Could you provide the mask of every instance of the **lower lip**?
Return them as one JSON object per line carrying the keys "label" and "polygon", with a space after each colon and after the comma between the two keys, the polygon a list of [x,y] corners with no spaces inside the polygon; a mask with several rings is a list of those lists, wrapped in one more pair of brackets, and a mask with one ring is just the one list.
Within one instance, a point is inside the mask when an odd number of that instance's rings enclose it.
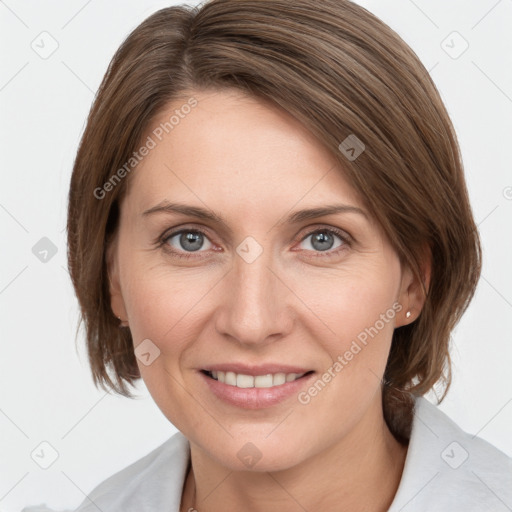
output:
{"label": "lower lip", "polygon": [[274,387],[266,388],[241,388],[223,383],[212,378],[200,371],[199,373],[208,386],[212,393],[224,401],[232,405],[246,409],[260,409],[272,406],[282,402],[291,396],[297,395],[302,388],[314,377],[315,373],[308,374],[294,381],[285,383]]}

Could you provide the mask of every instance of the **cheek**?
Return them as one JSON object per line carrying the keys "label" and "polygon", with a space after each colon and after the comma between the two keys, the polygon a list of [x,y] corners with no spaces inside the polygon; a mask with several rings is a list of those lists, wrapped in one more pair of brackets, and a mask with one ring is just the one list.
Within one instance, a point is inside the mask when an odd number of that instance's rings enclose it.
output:
{"label": "cheek", "polygon": [[380,265],[373,264],[359,265],[355,268],[346,268],[341,271],[322,274],[313,279],[305,280],[303,276],[296,279],[294,286],[297,294],[310,309],[312,321],[316,320],[321,329],[328,334],[329,343],[334,350],[344,350],[350,345],[352,340],[359,339],[363,344],[366,338],[391,339],[397,313],[402,307],[397,303],[400,273],[393,260],[387,263],[383,261]]}
{"label": "cheek", "polygon": [[362,411],[377,391],[386,365],[394,329],[396,316],[402,307],[396,302],[400,270],[393,260],[377,265],[361,265],[316,281],[314,287],[301,287],[299,292],[316,316],[309,314],[311,338],[317,340],[317,347],[322,348],[324,362],[319,377],[321,381],[314,389],[306,390],[299,403],[311,403],[316,409],[316,416],[327,422],[332,413],[342,419],[346,411]]}
{"label": "cheek", "polygon": [[[329,424],[335,416],[341,425],[349,421],[356,421],[369,405],[379,388],[388,357],[395,324],[395,319],[402,307],[397,301],[397,283],[392,265],[387,273],[368,268],[363,272],[354,271],[330,280],[329,292],[320,292],[322,286],[315,286],[315,294],[310,288],[307,300],[322,321],[316,321],[315,333],[311,327],[312,336],[323,349],[324,355],[324,364],[316,382],[299,397],[299,403],[306,406],[302,412],[304,421],[311,419]],[[309,407],[315,408],[315,413],[311,416]],[[347,411],[351,411],[350,419],[347,419]]]}
{"label": "cheek", "polygon": [[150,339],[165,357],[166,366],[176,367],[193,347],[194,340],[198,338],[208,315],[206,309],[209,302],[208,293],[217,280],[203,274],[174,271],[164,268],[149,268],[140,264],[131,274],[123,291],[131,332],[136,347],[144,339]]}
{"label": "cheek", "polygon": [[176,426],[183,429],[187,427],[186,422],[200,422],[204,412],[190,408],[186,416],[183,415],[184,404],[190,401],[183,370],[187,365],[189,354],[194,347],[193,343],[201,329],[199,322],[201,311],[197,296],[199,292],[197,288],[182,285],[179,279],[170,280],[161,275],[154,279],[149,270],[144,279],[132,279],[126,290],[127,311],[136,355],[148,351],[137,348],[148,347],[146,339],[151,341],[149,352],[153,351],[159,355],[146,366],[141,357],[137,357],[137,363],[144,383],[157,405],[168,419]]}
{"label": "cheek", "polygon": [[367,283],[361,283],[354,289],[339,298],[339,323],[335,326],[343,332],[343,339],[351,344],[355,341],[364,347],[370,340],[379,340],[380,354],[388,349],[395,323],[396,310],[401,308],[395,300],[394,288],[383,280],[378,287],[376,284],[363,286]]}

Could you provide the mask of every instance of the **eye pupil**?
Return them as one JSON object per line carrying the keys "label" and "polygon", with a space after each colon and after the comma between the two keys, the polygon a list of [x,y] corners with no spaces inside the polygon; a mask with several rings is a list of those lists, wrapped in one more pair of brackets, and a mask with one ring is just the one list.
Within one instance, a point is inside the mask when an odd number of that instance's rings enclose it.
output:
{"label": "eye pupil", "polygon": [[186,232],[181,235],[180,239],[180,243],[183,248],[190,251],[196,251],[200,249],[202,245],[202,234],[193,232]]}
{"label": "eye pupil", "polygon": [[[332,236],[325,232],[319,232],[313,236],[312,246],[316,249],[322,251],[330,249],[332,246],[334,241]],[[314,245],[317,241],[320,245],[318,247]]]}

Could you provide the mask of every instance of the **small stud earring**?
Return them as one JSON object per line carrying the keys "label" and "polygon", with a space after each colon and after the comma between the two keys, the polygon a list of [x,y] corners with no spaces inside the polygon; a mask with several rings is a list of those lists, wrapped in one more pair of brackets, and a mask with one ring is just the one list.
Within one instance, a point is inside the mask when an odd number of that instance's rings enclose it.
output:
{"label": "small stud earring", "polygon": [[406,316],[407,319],[411,317],[411,312],[409,311],[407,311],[405,316]]}
{"label": "small stud earring", "polygon": [[129,325],[127,321],[123,321],[120,317],[116,315],[117,319],[120,320],[120,324],[119,327],[127,327]]}

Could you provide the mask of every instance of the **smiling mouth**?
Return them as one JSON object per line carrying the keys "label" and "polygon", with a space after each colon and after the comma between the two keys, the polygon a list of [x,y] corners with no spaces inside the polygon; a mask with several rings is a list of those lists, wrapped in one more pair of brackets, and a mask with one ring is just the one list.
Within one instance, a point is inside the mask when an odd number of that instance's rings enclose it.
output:
{"label": "smiling mouth", "polygon": [[246,389],[247,388],[273,388],[297,380],[298,380],[315,372],[313,371],[309,371],[301,374],[293,373],[271,373],[264,375],[254,376],[232,372],[200,370],[201,372],[214,380],[230,386]]}

